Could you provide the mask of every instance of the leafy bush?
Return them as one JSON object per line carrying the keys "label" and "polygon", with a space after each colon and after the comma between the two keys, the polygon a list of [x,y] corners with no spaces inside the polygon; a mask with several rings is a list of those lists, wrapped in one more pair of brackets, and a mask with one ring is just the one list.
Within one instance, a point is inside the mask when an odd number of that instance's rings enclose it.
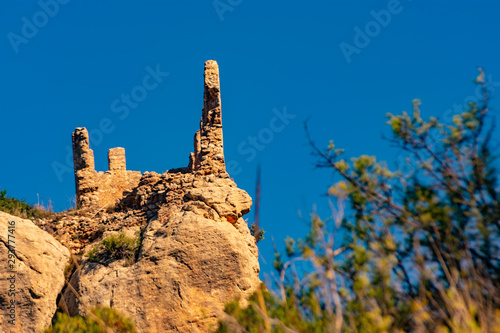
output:
{"label": "leafy bush", "polygon": [[126,258],[127,260],[126,264],[129,265],[133,263],[141,244],[141,237],[139,232],[136,237],[128,237],[122,232],[119,233],[111,235],[105,238],[90,251],[87,256],[90,261],[100,262],[111,259],[121,259]]}
{"label": "leafy bush", "polygon": [[89,314],[84,317],[79,316],[71,317],[63,313],[57,313],[57,316],[53,326],[43,331],[43,333],[106,333],[110,332],[119,333],[134,333],[135,329],[133,321],[121,314],[117,310],[110,308],[102,308],[98,307],[92,309]]}
{"label": "leafy bush", "polygon": [[308,138],[318,159],[317,166],[331,169],[341,180],[329,188],[335,218],[324,220],[313,214],[310,231],[303,240],[286,239],[287,261],[277,252],[275,265],[278,275],[275,286],[276,294],[258,291],[244,310],[235,303],[229,304],[225,311],[231,316],[220,324],[219,332],[242,330],[253,332],[500,332],[500,194],[498,174],[491,143],[494,126],[488,119],[488,103],[490,90],[481,71],[477,82],[484,98],[481,104],[470,103],[468,110],[455,116],[452,124],[443,124],[431,117],[427,122],[420,117],[420,100],[413,101],[413,115],[388,116],[393,136],[389,141],[404,151],[399,161],[399,169],[392,171],[372,156],[353,157],[352,164],[342,159],[343,149],[336,149],[332,141],[326,149],[320,149]]}
{"label": "leafy bush", "polygon": [[266,239],[264,238],[265,230],[261,229],[256,223],[252,223],[250,227],[250,231],[252,236],[255,238],[255,242],[257,243],[260,241]]}

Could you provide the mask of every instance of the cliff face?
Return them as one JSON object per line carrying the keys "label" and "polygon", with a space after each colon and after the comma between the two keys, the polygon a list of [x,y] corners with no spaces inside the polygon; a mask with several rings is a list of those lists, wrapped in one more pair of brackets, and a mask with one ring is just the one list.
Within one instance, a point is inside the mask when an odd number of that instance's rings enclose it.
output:
{"label": "cliff face", "polygon": [[69,288],[64,293],[64,301],[72,315],[85,313],[89,304],[113,307],[131,316],[135,322],[139,332],[208,332],[210,327],[215,328],[217,313],[223,309],[224,304],[238,296],[244,299],[250,296],[259,284],[258,273],[257,249],[245,223],[241,218],[233,224],[214,218],[217,214],[203,202],[197,200],[188,202],[180,207],[161,207],[157,216],[149,221],[144,231],[142,245],[137,262],[124,268],[125,259],[103,263],[83,261],[81,274],[77,271],[71,279],[71,283],[81,296],[78,300]]}
{"label": "cliff face", "polygon": [[[37,221],[39,226],[50,233],[62,244],[81,257],[80,269],[75,269],[69,278],[72,288],[56,286],[56,296],[59,292],[58,308],[73,315],[86,313],[90,308],[98,305],[116,308],[133,319],[139,332],[207,332],[216,327],[217,318],[226,303],[240,297],[242,304],[259,286],[258,249],[242,216],[249,212],[252,202],[250,196],[243,190],[239,189],[226,172],[223,151],[221,107],[218,67],[216,61],[206,61],[205,67],[204,103],[200,125],[194,140],[194,152],[190,154],[187,167],[168,171],[162,174],[151,172],[143,173],[126,170],[124,148],[113,148],[108,153],[109,171],[97,172],[94,167],[94,160],[86,128],[77,128],[73,134],[73,143],[77,205],[79,210],[63,214],[52,220]],[[98,261],[90,261],[87,254],[106,237],[118,233],[138,236],[141,244],[132,260],[111,257]],[[51,268],[62,274],[62,268],[53,264]]]}
{"label": "cliff face", "polygon": [[[241,216],[250,210],[251,199],[245,191],[238,189],[231,179],[177,172],[160,175],[152,172],[143,176],[138,186],[123,200],[119,209],[128,209],[127,213],[109,214],[105,223],[112,226],[119,222],[111,219],[126,214],[129,225],[118,229],[131,235],[142,229],[142,244],[136,261],[130,266],[124,267],[126,259],[95,263],[84,259],[81,272],[76,271],[70,282],[80,294],[79,300],[70,289],[66,289],[62,301],[72,315],[84,314],[90,305],[111,306],[131,316],[136,323],[139,332],[206,332],[216,324],[217,313],[223,309],[224,304],[238,296],[244,300],[254,292],[260,283],[258,276],[259,269],[257,248],[245,222]],[[87,253],[95,243],[88,245],[83,252]]]}

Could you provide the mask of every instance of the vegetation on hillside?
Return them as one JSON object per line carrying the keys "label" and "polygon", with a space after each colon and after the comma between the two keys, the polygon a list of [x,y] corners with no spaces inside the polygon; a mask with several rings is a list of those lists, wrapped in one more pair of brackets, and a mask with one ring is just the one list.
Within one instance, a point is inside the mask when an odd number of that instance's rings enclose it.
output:
{"label": "vegetation on hillside", "polygon": [[43,333],[110,333],[134,333],[135,331],[134,325],[131,319],[127,318],[116,310],[111,308],[103,308],[97,307],[92,309],[85,317],[78,316],[70,317],[68,315],[59,312],[53,326],[43,331]]}
{"label": "vegetation on hillside", "polygon": [[139,232],[135,237],[128,237],[122,232],[110,235],[97,244],[87,255],[88,259],[91,261],[102,262],[112,258],[114,260],[126,258],[126,265],[130,265],[135,261],[137,253],[141,245],[141,236]]}
{"label": "vegetation on hillside", "polygon": [[243,332],[500,332],[500,198],[496,157],[492,144],[494,124],[488,108],[490,91],[482,71],[477,80],[483,98],[479,103],[471,103],[465,112],[455,115],[451,124],[441,123],[435,118],[424,120],[420,115],[420,100],[413,101],[413,114],[387,115],[393,136],[388,140],[403,151],[397,170],[391,170],[373,156],[361,156],[348,162],[343,157],[343,151],[330,142],[326,149],[320,149],[310,140],[319,167],[330,169],[341,179],[328,190],[335,216],[328,220],[312,214],[310,232],[302,239],[286,240],[286,258],[277,252],[275,263],[277,272],[276,285],[268,291],[264,288],[256,292],[247,308],[241,308],[236,301],[226,306],[227,318],[221,322],[218,332],[238,331]]}
{"label": "vegetation on hillside", "polygon": [[32,219],[50,217],[53,213],[50,204],[47,208],[37,204],[32,206],[23,199],[12,198],[7,196],[7,190],[0,190],[0,211],[6,212],[6,213],[24,218]]}

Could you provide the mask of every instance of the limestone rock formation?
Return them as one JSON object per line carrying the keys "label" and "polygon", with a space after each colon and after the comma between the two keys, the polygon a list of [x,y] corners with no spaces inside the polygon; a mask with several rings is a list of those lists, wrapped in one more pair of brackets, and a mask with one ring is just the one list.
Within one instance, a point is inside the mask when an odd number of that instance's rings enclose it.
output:
{"label": "limestone rock formation", "polygon": [[[223,145],[219,70],[216,61],[206,61],[205,66],[203,107],[199,130],[195,133],[194,146],[187,167],[170,170],[164,173],[130,171],[126,169],[125,148],[113,148],[108,151],[108,172],[96,172],[87,129],[78,127],[72,135],[73,145],[77,209],[56,214],[53,218],[39,219],[34,223],[0,212],[0,255],[5,262],[8,255],[8,221],[15,221],[16,252],[16,318],[20,332],[37,332],[49,325],[57,309],[74,315],[85,314],[96,305],[113,307],[133,319],[139,332],[207,332],[216,327],[217,320],[226,303],[238,297],[243,305],[260,284],[259,277],[258,249],[243,216],[249,212],[252,204],[250,196],[236,185],[226,172]],[[98,262],[90,261],[86,255],[107,236],[119,232],[139,237],[141,244],[134,256],[126,260],[111,256]],[[9,300],[10,274],[7,263],[0,268],[0,333],[6,326]],[[64,274],[70,255],[68,248],[77,256],[82,257],[80,268],[69,272],[71,286],[65,285]]]}
{"label": "limestone rock formation", "polygon": [[[15,287],[16,323],[17,329],[11,331],[26,332],[38,332],[50,324],[57,307],[57,298],[64,285],[64,270],[69,261],[69,250],[63,246],[49,234],[38,227],[30,221],[16,217],[0,212],[0,256],[2,264],[0,268],[0,331],[5,332],[11,327],[8,306],[13,298],[8,294],[12,283]],[[8,245],[14,246],[15,260],[15,273],[12,273],[7,261],[9,249]],[[9,222],[15,225],[12,232],[8,232]],[[9,280],[12,276],[16,276],[14,280]],[[9,234],[11,241],[9,245]]]}
{"label": "limestone rock formation", "polygon": [[226,172],[224,162],[219,71],[216,61],[207,61],[205,65],[204,98],[200,128],[195,134],[194,152],[190,154],[188,167],[170,170],[162,174],[151,172],[143,173],[126,170],[124,148],[113,148],[108,153],[109,170],[104,173],[95,171],[93,153],[89,146],[88,132],[83,128],[77,128],[73,134],[75,174],[78,207],[82,209],[78,215],[66,216],[53,223],[40,222],[41,227],[51,231],[63,243],[78,253],[86,254],[108,234],[122,231],[132,234],[140,232],[142,244],[132,265],[124,265],[124,260],[109,259],[102,262],[91,262],[83,255],[82,269],[74,272],[70,282],[80,297],[67,287],[61,297],[61,305],[73,315],[86,313],[90,307],[97,305],[113,307],[128,315],[135,321],[138,332],[207,332],[214,327],[225,303],[240,297],[242,304],[260,286],[258,253],[254,238],[242,216],[249,212],[252,204],[250,196],[236,185]]}
{"label": "limestone rock formation", "polygon": [[208,332],[210,328],[215,328],[218,312],[222,310],[225,304],[238,296],[247,299],[259,284],[257,252],[253,238],[249,233],[242,219],[237,220],[238,228],[229,223],[215,221],[181,209],[166,209],[160,211],[159,217],[150,221],[145,230],[138,262],[125,268],[122,260],[104,264],[84,261],[81,273],[74,274],[70,282],[80,292],[82,304],[68,288],[63,296],[71,314],[85,314],[86,304],[110,306],[129,315],[135,321],[138,332]]}

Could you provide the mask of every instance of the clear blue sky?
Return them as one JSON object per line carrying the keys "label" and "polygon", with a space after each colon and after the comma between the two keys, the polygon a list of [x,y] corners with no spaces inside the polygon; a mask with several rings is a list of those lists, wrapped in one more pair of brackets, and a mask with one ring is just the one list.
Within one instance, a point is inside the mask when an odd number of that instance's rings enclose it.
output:
{"label": "clear blue sky", "polygon": [[[496,1],[342,1],[330,0],[277,2],[250,0],[195,1],[191,0],[95,1],[64,0],[20,1],[1,0],[0,5],[0,187],[10,195],[36,202],[38,197],[46,203],[51,199],[56,210],[67,209],[74,194],[72,158],[67,149],[71,147],[71,134],[75,127],[85,126],[94,133],[91,143],[98,170],[106,170],[108,148],[125,146],[128,170],[163,172],[168,169],[187,165],[201,114],[203,86],[203,62],[209,59],[216,59],[220,66],[226,160],[236,166],[228,170],[239,186],[255,197],[256,165],[262,164],[261,226],[267,231],[265,240],[259,245],[263,259],[272,264],[272,236],[280,249],[284,236],[300,236],[307,226],[298,216],[299,209],[305,217],[316,207],[323,216],[329,215],[327,200],[323,195],[335,179],[325,170],[315,170],[303,129],[303,121],[310,117],[309,125],[316,142],[326,147],[331,138],[351,156],[367,153],[392,162],[398,154],[380,136],[388,131],[385,114],[411,109],[411,99],[421,98],[423,115],[448,120],[468,98],[474,98],[473,80],[477,75],[477,67],[482,66],[494,82],[500,82],[500,27],[498,23],[500,3]],[[498,103],[500,84],[495,84],[493,107]],[[272,119],[285,111],[289,115],[285,122]],[[144,80],[150,71],[159,72],[156,80]],[[126,103],[121,97],[131,94],[137,98]],[[270,268],[261,260],[264,272]]]}

